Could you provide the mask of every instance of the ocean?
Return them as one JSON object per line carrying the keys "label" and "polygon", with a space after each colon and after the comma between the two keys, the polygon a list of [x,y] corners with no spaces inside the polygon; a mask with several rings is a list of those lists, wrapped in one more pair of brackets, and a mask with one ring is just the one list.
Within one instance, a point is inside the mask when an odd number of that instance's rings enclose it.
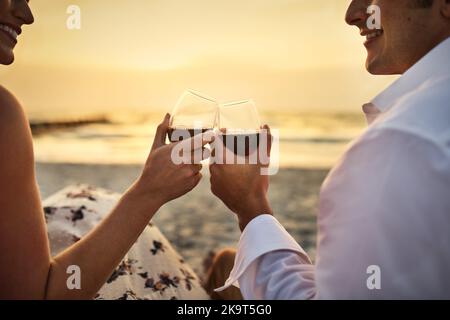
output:
{"label": "ocean", "polygon": [[[165,114],[161,111],[152,113],[134,112],[119,112],[74,120],[65,118],[47,120],[43,117],[30,118],[34,128],[34,140],[36,161],[43,163],[104,164],[143,164],[147,156],[152,143],[156,127]],[[336,162],[351,140],[358,136],[365,129],[365,119],[363,114],[353,113],[321,113],[305,112],[299,113],[277,112],[261,112],[261,122],[269,124],[272,130],[279,130],[279,165],[283,168],[308,168],[312,169],[329,168]]]}

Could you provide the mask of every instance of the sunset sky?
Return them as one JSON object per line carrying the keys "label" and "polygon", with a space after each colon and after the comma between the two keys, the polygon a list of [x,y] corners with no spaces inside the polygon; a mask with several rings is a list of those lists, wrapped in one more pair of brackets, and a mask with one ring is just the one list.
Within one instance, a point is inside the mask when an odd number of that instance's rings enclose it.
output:
{"label": "sunset sky", "polygon": [[[203,92],[222,101],[251,98],[264,110],[317,111],[359,111],[360,107],[394,79],[393,77],[373,77],[364,71],[365,50],[356,28],[348,27],[343,20],[348,0],[137,0],[121,1],[99,0],[32,0],[30,3],[35,15],[35,25],[25,27],[16,50],[16,62],[12,67],[0,67],[0,81],[18,96],[31,115],[56,114],[63,112],[85,112],[124,109],[152,110],[157,109],[170,110],[181,92],[188,87]],[[81,7],[82,30],[66,29],[67,8],[71,3]]]}

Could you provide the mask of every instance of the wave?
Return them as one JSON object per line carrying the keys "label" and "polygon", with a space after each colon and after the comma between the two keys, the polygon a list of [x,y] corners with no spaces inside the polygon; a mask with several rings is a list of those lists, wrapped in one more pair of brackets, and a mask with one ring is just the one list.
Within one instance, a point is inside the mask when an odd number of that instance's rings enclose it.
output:
{"label": "wave", "polygon": [[37,135],[49,132],[50,131],[63,129],[80,127],[82,126],[96,124],[113,124],[107,117],[103,116],[98,117],[72,120],[50,121],[30,121],[29,124],[33,135]]}

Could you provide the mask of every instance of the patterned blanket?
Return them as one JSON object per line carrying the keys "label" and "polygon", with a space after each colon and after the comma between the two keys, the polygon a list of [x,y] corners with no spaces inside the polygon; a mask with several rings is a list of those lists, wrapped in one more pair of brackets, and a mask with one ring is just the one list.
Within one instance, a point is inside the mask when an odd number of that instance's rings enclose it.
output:
{"label": "patterned blanket", "polygon": [[[113,273],[98,293],[95,299],[125,299],[129,300],[156,299],[180,299],[185,300],[210,298],[201,286],[199,278],[192,269],[174,249],[156,226],[150,223]],[[54,256],[72,244],[78,241],[107,215],[119,200],[120,195],[106,190],[84,185],[78,185],[65,188],[44,201],[44,207],[51,249]]]}

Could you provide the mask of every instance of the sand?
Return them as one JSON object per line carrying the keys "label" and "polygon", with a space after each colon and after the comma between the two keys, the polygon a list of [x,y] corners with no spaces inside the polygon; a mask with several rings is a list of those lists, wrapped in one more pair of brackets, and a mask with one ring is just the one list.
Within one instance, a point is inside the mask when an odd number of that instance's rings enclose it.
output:
{"label": "sand", "polygon": [[[154,221],[169,240],[199,274],[203,271],[201,263],[210,250],[218,250],[225,247],[235,247],[240,235],[235,216],[210,192],[208,172],[205,167],[203,181],[190,193],[162,207],[152,220]],[[313,260],[315,256],[316,232],[316,212],[320,186],[329,170],[305,169],[281,169],[277,175],[272,177],[269,194],[272,206],[276,216],[279,220],[308,253]],[[123,193],[128,187],[140,174],[141,167],[134,165],[87,165],[38,163],[36,167],[37,171],[37,177],[43,199],[55,192],[70,184],[85,183]]]}

